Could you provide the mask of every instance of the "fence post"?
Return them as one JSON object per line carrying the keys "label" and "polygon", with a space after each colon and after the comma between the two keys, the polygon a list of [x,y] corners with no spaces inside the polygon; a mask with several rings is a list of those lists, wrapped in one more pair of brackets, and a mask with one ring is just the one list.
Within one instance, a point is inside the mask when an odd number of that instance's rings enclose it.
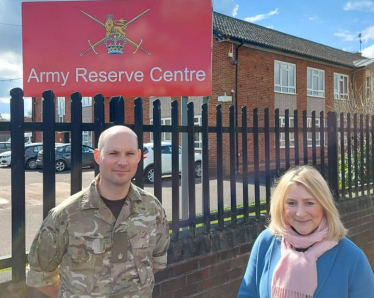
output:
{"label": "fence post", "polygon": [[194,103],[190,101],[187,105],[187,121],[188,125],[187,130],[187,136],[188,143],[187,147],[188,161],[188,182],[189,212],[189,234],[191,237],[195,236],[196,230],[196,197],[195,180],[195,176],[194,145]]}
{"label": "fence post", "polygon": [[25,169],[24,146],[24,108],[23,91],[19,88],[15,88],[10,91],[11,98],[10,101],[11,123],[11,184],[12,198],[11,202],[12,240],[12,281],[20,281],[25,279],[25,225]]}
{"label": "fence post", "polygon": [[224,228],[224,209],[223,186],[223,130],[222,117],[223,119],[222,112],[222,105],[216,105],[216,116],[217,136],[217,140],[216,144],[217,148],[217,161],[216,159],[217,165],[217,193],[218,215],[218,227],[221,232]]}
{"label": "fence post", "polygon": [[328,130],[328,181],[331,189],[336,200],[339,200],[339,185],[338,162],[338,149],[337,126],[337,116],[335,112],[329,112],[327,117],[328,125],[327,124]]}
{"label": "fence post", "polygon": [[[94,97],[94,137],[95,139],[93,148],[98,148],[98,142],[100,135],[104,130],[105,119],[105,115],[104,96],[101,94],[96,94]],[[99,173],[99,167],[97,163],[95,163],[95,175],[96,177]]]}
{"label": "fence post", "polygon": [[144,130],[143,127],[143,102],[141,97],[137,97],[134,101],[134,117],[135,115],[134,124],[134,131],[136,134],[138,138],[139,149],[143,150],[142,151],[142,157],[139,163],[138,164],[138,168],[137,172],[135,176],[135,183],[138,187],[143,188],[144,188],[143,169],[144,164],[143,157]]}
{"label": "fence post", "polygon": [[201,179],[203,192],[202,193],[203,208],[204,220],[204,232],[208,234],[210,231],[210,212],[211,214],[210,206],[210,202],[209,179],[209,132],[208,109],[208,104],[205,102],[202,106],[202,166],[202,175]]}
{"label": "fence post", "polygon": [[78,192],[82,189],[82,101],[81,103],[82,97],[79,92],[74,92],[71,97],[71,160],[71,195],[72,195]]}
{"label": "fence post", "polygon": [[42,103],[43,107],[43,120],[42,124],[43,130],[43,218],[47,217],[49,211],[55,206],[56,188],[55,163],[55,96],[52,90],[48,90],[42,93],[43,101]]}
{"label": "fence post", "polygon": [[161,103],[159,99],[153,100],[153,128],[154,162],[153,168],[154,180],[154,194],[162,204],[162,171],[161,148]]}
{"label": "fence post", "polygon": [[111,98],[109,103],[110,109],[109,114],[110,118],[110,122],[114,123],[114,125],[124,125],[124,101],[122,96],[116,96]]}
{"label": "fence post", "polygon": [[260,210],[261,208],[260,203],[261,205],[260,198],[260,184],[259,186],[260,181],[259,172],[260,172],[259,163],[259,135],[258,114],[258,108],[254,108],[256,109],[253,109],[253,141],[254,163],[254,179],[255,201],[255,207],[256,211],[255,213],[256,217],[256,221],[260,221]]}
{"label": "fence post", "polygon": [[236,136],[235,127],[236,129],[235,122],[235,106],[231,105],[229,109],[229,138],[231,146],[230,147],[230,197],[231,219],[231,224],[232,228],[236,228],[237,224],[237,220],[236,189],[236,168],[235,164],[238,157],[236,153],[237,153],[235,138]]}
{"label": "fence post", "polygon": [[243,164],[242,168],[243,194],[243,207],[244,219],[244,223],[247,224],[249,223],[249,216],[248,211],[249,207],[248,202],[249,202],[248,195],[248,134],[247,111],[247,107],[245,106],[243,107],[242,108],[242,128],[241,126],[242,134],[242,164]]}
{"label": "fence post", "polygon": [[172,142],[172,195],[172,228],[173,232],[171,235],[172,239],[175,240],[179,239],[179,223],[180,217],[179,213],[180,207],[180,201],[179,182],[180,184],[179,175],[179,170],[180,166],[179,161],[179,114],[178,100],[174,100],[171,104],[171,108]]}

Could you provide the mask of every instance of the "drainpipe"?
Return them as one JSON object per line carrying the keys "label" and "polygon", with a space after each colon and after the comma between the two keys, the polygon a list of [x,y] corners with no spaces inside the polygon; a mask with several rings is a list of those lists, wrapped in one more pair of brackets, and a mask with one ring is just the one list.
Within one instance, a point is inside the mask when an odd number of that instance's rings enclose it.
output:
{"label": "drainpipe", "polygon": [[[239,48],[243,45],[243,41],[241,41],[241,43],[236,47],[235,54],[235,100],[235,124],[237,128],[238,126],[238,72],[239,52]],[[238,137],[239,137],[237,132],[236,135],[236,172],[239,173],[239,151],[238,144],[239,142]]]}

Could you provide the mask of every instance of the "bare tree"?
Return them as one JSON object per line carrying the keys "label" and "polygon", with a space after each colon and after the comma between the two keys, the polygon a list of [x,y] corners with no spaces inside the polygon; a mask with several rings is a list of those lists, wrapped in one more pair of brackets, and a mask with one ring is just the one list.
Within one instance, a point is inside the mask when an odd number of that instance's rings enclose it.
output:
{"label": "bare tree", "polygon": [[333,104],[334,105],[331,109],[339,114],[342,113],[346,114],[349,113],[353,114],[357,114],[374,115],[374,99],[372,94],[367,94],[363,88],[363,87],[358,88],[352,87],[354,88],[350,88],[350,93],[346,96],[342,96],[338,99],[334,99]]}

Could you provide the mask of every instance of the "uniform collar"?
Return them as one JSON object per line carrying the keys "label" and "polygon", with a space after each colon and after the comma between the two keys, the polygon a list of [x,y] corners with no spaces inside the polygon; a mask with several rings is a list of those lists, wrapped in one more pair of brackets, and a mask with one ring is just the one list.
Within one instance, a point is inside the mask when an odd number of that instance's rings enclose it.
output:
{"label": "uniform collar", "polygon": [[[100,174],[98,174],[88,187],[84,193],[81,202],[81,208],[82,210],[91,209],[99,209],[104,203],[101,198],[101,196],[98,189],[98,182],[100,179]],[[131,183],[130,185],[129,192],[127,196],[127,198],[133,202],[138,201],[142,201],[142,197],[138,190],[136,186]]]}

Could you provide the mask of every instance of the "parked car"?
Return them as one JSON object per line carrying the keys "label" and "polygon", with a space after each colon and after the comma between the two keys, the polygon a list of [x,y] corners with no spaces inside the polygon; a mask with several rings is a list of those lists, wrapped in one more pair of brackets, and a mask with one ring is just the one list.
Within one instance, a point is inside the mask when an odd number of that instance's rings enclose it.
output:
{"label": "parked car", "polygon": [[[143,160],[144,178],[145,182],[150,183],[154,183],[154,153],[153,149],[154,145],[153,143],[145,143],[143,146]],[[167,175],[172,173],[172,147],[171,143],[165,142],[161,142],[161,155],[162,175]],[[202,164],[201,166],[202,157],[200,153],[195,153],[195,177],[201,177],[202,173]],[[182,161],[181,148],[179,146],[179,172],[181,172]]]}
{"label": "parked car", "polygon": [[[30,144],[26,144],[24,148],[25,152],[24,154],[25,158],[25,167],[28,169],[36,169],[36,161],[38,153],[43,147],[43,143],[32,143]],[[0,164],[3,165],[10,166],[11,164],[11,151],[7,151],[0,154]]]}
{"label": "parked car", "polygon": [[0,153],[1,153],[11,150],[11,143],[9,142],[0,142]]}
{"label": "parked car", "polygon": [[11,151],[6,151],[0,154],[0,165],[10,166],[11,164]]}
{"label": "parked car", "polygon": [[[25,146],[27,144],[31,144],[32,142],[32,133],[30,132],[26,132],[28,133],[24,133],[24,142]],[[11,138],[10,138],[6,141],[10,143],[11,142]]]}
{"label": "parked car", "polygon": [[[71,167],[71,146],[70,142],[65,144],[59,144],[55,149],[55,168],[57,172],[61,172]],[[94,167],[95,163],[94,157],[93,155],[94,149],[86,145],[82,145],[82,167]],[[43,167],[43,149],[38,153],[37,162],[36,160],[37,167]]]}

